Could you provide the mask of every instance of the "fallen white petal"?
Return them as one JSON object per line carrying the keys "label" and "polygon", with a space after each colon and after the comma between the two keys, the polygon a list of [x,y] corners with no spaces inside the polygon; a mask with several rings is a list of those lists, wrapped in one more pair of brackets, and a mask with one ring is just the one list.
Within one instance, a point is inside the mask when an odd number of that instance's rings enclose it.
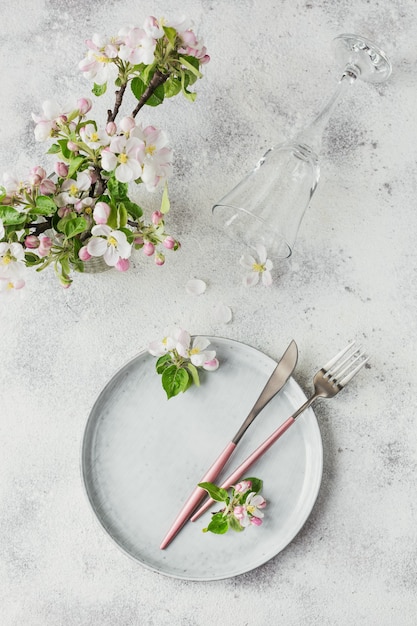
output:
{"label": "fallen white petal", "polygon": [[185,288],[187,293],[191,295],[200,295],[204,293],[206,289],[207,285],[206,284],[203,280],[199,279],[191,279],[186,283]]}
{"label": "fallen white petal", "polygon": [[225,324],[229,323],[232,319],[232,312],[231,308],[222,303],[220,303],[215,307],[214,314],[215,320],[217,323],[221,323]]}

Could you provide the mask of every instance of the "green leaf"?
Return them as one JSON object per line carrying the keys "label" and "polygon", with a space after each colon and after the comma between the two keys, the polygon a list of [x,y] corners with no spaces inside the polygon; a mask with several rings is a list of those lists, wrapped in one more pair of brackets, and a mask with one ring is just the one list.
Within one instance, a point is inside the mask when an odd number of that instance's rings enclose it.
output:
{"label": "green leaf", "polygon": [[162,374],[162,385],[167,395],[168,399],[179,394],[180,392],[184,392],[188,386],[189,380],[189,374],[187,370],[183,368],[179,368],[175,365],[171,365],[164,370]]}
{"label": "green leaf", "polygon": [[48,150],[47,149],[47,154],[55,154],[61,151],[61,149],[59,145],[57,144],[52,144]]}
{"label": "green leaf", "polygon": [[26,220],[26,213],[20,213],[13,208],[8,206],[0,206],[0,218],[3,222],[4,226],[8,226],[17,225],[23,224]]}
{"label": "green leaf", "polygon": [[172,47],[175,47],[176,42],[177,32],[175,28],[163,26],[163,29],[168,40]]}
{"label": "green leaf", "polygon": [[140,206],[126,198],[123,198],[123,203],[129,215],[137,219],[141,217],[143,213],[142,209]]}
{"label": "green leaf", "polygon": [[25,262],[28,267],[38,265],[44,262],[43,258],[41,258],[35,254],[34,253],[26,252],[25,255]]}
{"label": "green leaf", "polygon": [[98,97],[102,95],[106,92],[107,88],[107,83],[103,83],[102,85],[99,85],[95,83],[92,89],[92,93]]}
{"label": "green leaf", "polygon": [[128,216],[125,205],[124,206],[124,200],[116,203],[112,202],[110,204],[110,213],[108,218],[107,223],[111,228],[116,230],[123,229],[126,225]]}
{"label": "green leaf", "polygon": [[146,85],[149,84],[149,83],[153,76],[155,72],[156,66],[153,64],[149,64],[151,65],[144,66],[140,73],[141,73],[141,77],[143,81]]}
{"label": "green leaf", "polygon": [[229,518],[229,527],[234,530],[234,531],[239,532],[243,531],[244,529],[240,524],[238,520],[232,515]]}
{"label": "green leaf", "polygon": [[218,513],[213,515],[211,520],[207,528],[202,531],[206,532],[208,531],[217,534],[225,534],[229,527],[229,520],[225,517],[224,517],[222,513]]}
{"label": "green leaf", "polygon": [[[164,86],[160,84],[155,90],[151,96],[146,100],[146,104],[150,106],[156,106],[160,105],[163,101],[165,96]],[[135,77],[131,82],[131,89],[138,101],[141,98],[147,88],[146,83],[139,77]]]}
{"label": "green leaf", "polygon": [[181,86],[182,92],[187,99],[192,102],[194,102],[197,96],[197,95],[198,94],[187,91],[187,87],[189,83],[188,78],[185,73],[183,70],[181,73]]}
{"label": "green leaf", "polygon": [[84,157],[82,156],[76,156],[70,160],[68,172],[68,178],[72,178],[75,173],[79,168],[84,161]]}
{"label": "green leaf", "polygon": [[116,201],[120,200],[124,200],[127,196],[128,188],[128,184],[119,182],[114,176],[108,180],[107,185],[108,192],[109,192],[112,199]]}
{"label": "green leaf", "polygon": [[158,374],[162,374],[163,371],[167,368],[170,363],[172,363],[172,358],[170,353],[168,353],[158,358],[158,359],[155,366]]}
{"label": "green leaf", "polygon": [[60,145],[60,150],[64,158],[68,160],[71,158],[73,153],[69,150],[67,146],[68,140],[66,139],[61,139],[56,142]]}
{"label": "green leaf", "polygon": [[2,201],[7,194],[6,188],[5,190],[4,186],[0,185],[0,201]]}
{"label": "green leaf", "polygon": [[207,491],[210,497],[214,500],[220,502],[226,502],[229,498],[227,490],[218,487],[214,484],[210,482],[204,482],[197,485]]}
{"label": "green leaf", "polygon": [[198,371],[196,367],[195,367],[191,362],[187,364],[187,368],[190,373],[192,378],[192,382],[197,386],[200,386],[200,381]]}
{"label": "green leaf", "polygon": [[[193,74],[197,77],[200,78],[204,75],[199,71],[199,64],[198,60],[194,57],[188,56],[180,56],[179,59],[183,65],[185,67]],[[194,62],[197,61],[197,63]]]}
{"label": "green leaf", "polygon": [[164,189],[162,197],[160,211],[164,214],[168,213],[170,209],[170,204],[167,184],[165,181]]}
{"label": "green leaf", "polygon": [[36,209],[31,208],[29,212],[33,213],[45,215],[51,215],[55,213],[57,209],[55,202],[53,201],[51,197],[41,195],[36,198]]}
{"label": "green leaf", "polygon": [[164,84],[164,89],[165,97],[168,98],[176,96],[181,90],[181,80],[178,78],[172,75],[169,79],[166,80]]}
{"label": "green leaf", "polygon": [[85,218],[81,216],[73,217],[74,213],[71,214],[63,218],[59,221],[57,226],[59,231],[63,233],[68,239],[73,237],[83,232],[87,229],[87,222]]}

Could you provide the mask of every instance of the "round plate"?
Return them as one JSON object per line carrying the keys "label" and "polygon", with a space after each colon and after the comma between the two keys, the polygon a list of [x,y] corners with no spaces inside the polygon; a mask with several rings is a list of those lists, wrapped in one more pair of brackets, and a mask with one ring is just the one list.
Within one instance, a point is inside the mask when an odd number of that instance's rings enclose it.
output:
{"label": "round plate", "polygon": [[[214,372],[202,372],[200,388],[192,387],[185,393],[168,400],[155,371],[155,358],[144,351],[126,365],[111,379],[94,404],[86,426],[82,449],[82,474],[88,498],[101,525],[121,549],[147,568],[169,576],[189,580],[216,580],[235,576],[252,570],[278,554],[294,538],[309,516],[319,491],[322,474],[322,443],[318,424],[312,409],[308,409],[270,450],[246,474],[264,480],[263,496],[268,500],[262,527],[251,526],[240,533],[232,531],[220,536],[201,532],[211,519],[209,510],[195,523],[189,522],[165,550],[160,550],[159,545],[186,499],[219,453],[233,437],[260,394],[276,363],[258,350],[239,342],[217,337],[209,337],[220,361],[220,368]],[[244,436],[222,473],[223,479],[305,401],[305,395],[292,377],[280,392],[258,416]]]}

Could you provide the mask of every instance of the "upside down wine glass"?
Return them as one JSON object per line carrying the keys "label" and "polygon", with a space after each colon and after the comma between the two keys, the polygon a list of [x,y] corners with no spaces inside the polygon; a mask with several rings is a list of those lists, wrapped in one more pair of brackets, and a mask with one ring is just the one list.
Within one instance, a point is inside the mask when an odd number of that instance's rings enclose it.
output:
{"label": "upside down wine glass", "polygon": [[267,250],[270,259],[288,258],[292,253],[298,230],[306,209],[317,186],[320,177],[319,156],[323,132],[336,105],[347,89],[359,79],[372,83],[378,83],[387,80],[391,72],[391,64],[384,52],[376,45],[363,37],[351,34],[342,34],[334,39],[333,47],[337,61],[342,70],[342,75],[332,96],[312,123],[293,138],[268,150],[249,174],[212,208],[215,223],[226,232],[230,238],[251,248],[255,248],[261,243]]}

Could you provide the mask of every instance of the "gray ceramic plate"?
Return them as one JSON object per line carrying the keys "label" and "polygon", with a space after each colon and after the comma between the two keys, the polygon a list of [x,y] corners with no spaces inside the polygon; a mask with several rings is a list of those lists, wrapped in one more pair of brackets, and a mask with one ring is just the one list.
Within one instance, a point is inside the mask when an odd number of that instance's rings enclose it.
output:
{"label": "gray ceramic plate", "polygon": [[[111,379],[94,404],[85,431],[82,452],[82,472],[88,498],[101,525],[120,548],[147,568],[175,578],[206,581],[232,577],[252,570],[278,554],[294,538],[309,516],[319,491],[322,474],[322,442],[314,412],[309,408],[248,473],[264,480],[263,496],[268,500],[263,526],[252,526],[241,533],[230,532],[221,536],[201,532],[211,518],[209,511],[196,522],[187,524],[165,551],[160,551],[159,545],[184,502],[206,470],[235,433],[254,403],[276,364],[272,359],[250,346],[223,338],[209,337],[221,363],[217,372],[202,372],[202,384],[168,401],[154,368],[156,359],[144,351],[125,366]],[[305,395],[292,377],[283,389],[260,414],[242,439],[223,472],[224,478],[305,400]]]}

